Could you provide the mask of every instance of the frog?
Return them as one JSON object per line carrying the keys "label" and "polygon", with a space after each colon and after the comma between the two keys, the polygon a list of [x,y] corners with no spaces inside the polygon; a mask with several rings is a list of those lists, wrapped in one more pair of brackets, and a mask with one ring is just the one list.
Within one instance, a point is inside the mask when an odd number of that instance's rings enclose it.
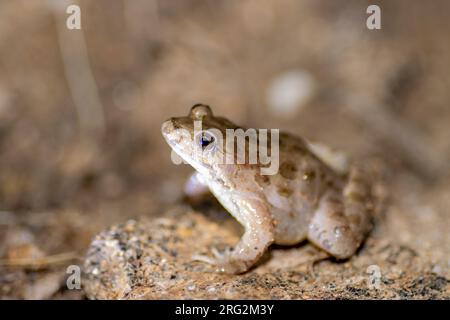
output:
{"label": "frog", "polygon": [[[186,185],[186,193],[193,196],[210,192],[231,215],[243,226],[244,231],[239,241],[233,248],[220,252],[215,248],[211,249],[211,254],[202,260],[216,266],[217,271],[232,274],[242,274],[255,266],[272,244],[287,246],[295,245],[307,240],[329,256],[339,260],[348,259],[355,254],[373,226],[373,199],[370,180],[363,168],[352,163],[346,170],[339,170],[333,166],[332,156],[325,159],[308,140],[280,130],[278,138],[278,170],[273,174],[262,174],[261,163],[231,163],[223,161],[224,153],[229,152],[227,148],[222,147],[227,143],[226,139],[215,139],[213,132],[225,134],[226,130],[246,129],[225,118],[214,115],[210,106],[203,104],[195,104],[187,116],[173,117],[163,122],[161,129],[162,135],[171,149],[195,170]],[[195,132],[195,121],[201,121],[201,133]]]}

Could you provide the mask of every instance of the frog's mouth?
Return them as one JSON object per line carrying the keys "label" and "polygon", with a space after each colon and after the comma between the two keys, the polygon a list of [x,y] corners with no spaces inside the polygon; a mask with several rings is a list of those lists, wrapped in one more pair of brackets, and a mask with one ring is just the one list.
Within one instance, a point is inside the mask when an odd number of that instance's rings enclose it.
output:
{"label": "frog's mouth", "polygon": [[176,154],[182,158],[185,162],[189,164],[199,172],[205,172],[208,166],[198,159],[196,159],[194,148],[191,135],[189,131],[181,126],[177,125],[177,121],[173,119],[169,119],[162,124],[161,131],[163,136],[168,144]]}
{"label": "frog's mouth", "polygon": [[161,127],[161,131],[163,136],[169,145],[174,148],[179,147],[184,145],[187,146],[192,144],[192,136],[188,128],[184,126],[180,125],[176,118],[171,118],[163,123]]}
{"label": "frog's mouth", "polygon": [[168,136],[175,131],[175,127],[174,122],[172,119],[169,119],[163,122],[161,127],[161,131],[164,137],[166,137]]}

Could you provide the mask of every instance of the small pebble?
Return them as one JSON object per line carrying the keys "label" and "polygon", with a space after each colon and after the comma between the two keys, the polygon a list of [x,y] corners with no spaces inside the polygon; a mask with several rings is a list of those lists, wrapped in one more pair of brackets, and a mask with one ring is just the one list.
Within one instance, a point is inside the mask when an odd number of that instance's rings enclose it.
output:
{"label": "small pebble", "polygon": [[216,288],[212,286],[211,286],[207,288],[207,292],[212,293],[214,293],[216,290]]}
{"label": "small pebble", "polygon": [[194,291],[196,288],[195,284],[190,284],[185,288],[189,291]]}

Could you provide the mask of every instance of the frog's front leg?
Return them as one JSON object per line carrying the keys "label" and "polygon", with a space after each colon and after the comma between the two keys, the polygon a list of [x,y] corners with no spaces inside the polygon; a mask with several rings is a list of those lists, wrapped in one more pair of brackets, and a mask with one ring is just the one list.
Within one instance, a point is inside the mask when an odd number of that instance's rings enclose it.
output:
{"label": "frog's front leg", "polygon": [[308,235],[308,239],[332,255],[340,259],[344,259],[353,255],[360,245],[365,236],[371,228],[372,216],[372,199],[369,185],[362,176],[361,172],[356,169],[352,169],[349,176],[349,181],[343,191],[342,195],[332,192],[328,192],[321,200],[318,208],[309,226]]}
{"label": "frog's front leg", "polygon": [[189,178],[186,182],[184,186],[184,193],[188,200],[194,202],[198,202],[210,195],[210,191],[208,186],[204,180],[204,179],[198,172],[194,172]]}
{"label": "frog's front leg", "polygon": [[216,262],[221,272],[231,273],[236,274],[245,272],[259,260],[266,250],[274,240],[274,224],[267,205],[263,200],[257,199],[246,199],[244,198],[232,200],[232,208],[226,207],[231,213],[244,227],[245,231],[239,242],[235,247],[218,258]]}

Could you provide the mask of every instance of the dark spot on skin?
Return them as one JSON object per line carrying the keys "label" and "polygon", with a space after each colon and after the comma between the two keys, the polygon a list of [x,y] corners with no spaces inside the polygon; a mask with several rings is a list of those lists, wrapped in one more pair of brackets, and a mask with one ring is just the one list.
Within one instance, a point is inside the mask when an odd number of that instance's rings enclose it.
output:
{"label": "dark spot on skin", "polygon": [[334,182],[335,181],[329,180],[326,182],[328,188],[333,189],[337,189],[337,187]]}
{"label": "dark spot on skin", "polygon": [[366,187],[366,180],[359,176],[353,176],[351,179],[351,183],[359,185]]}
{"label": "dark spot on skin", "polygon": [[277,188],[277,192],[283,197],[288,197],[292,195],[293,191],[291,188],[282,185],[278,185]]}
{"label": "dark spot on skin", "polygon": [[222,185],[225,189],[230,189],[230,185],[223,180],[223,179],[219,177],[220,178],[216,178],[215,180],[218,184]]}
{"label": "dark spot on skin", "polygon": [[328,203],[333,206],[338,207],[342,206],[342,203],[341,198],[336,195],[332,195],[327,198]]}
{"label": "dark spot on skin", "polygon": [[[343,211],[335,211],[333,214],[333,216],[337,218],[342,217],[344,217],[344,215]],[[342,207],[342,205],[339,206]]]}
{"label": "dark spot on skin", "polygon": [[257,184],[261,187],[265,187],[265,186],[269,185],[270,181],[269,177],[266,175],[262,175],[258,173],[256,173],[255,176],[255,180]]}
{"label": "dark spot on skin", "polygon": [[303,155],[306,154],[306,149],[303,147],[296,144],[295,143],[292,147],[292,150],[296,152],[296,153],[303,154]]}
{"label": "dark spot on skin", "polygon": [[315,171],[311,170],[308,170],[303,173],[303,177],[302,177],[304,181],[312,182],[315,179],[316,175]]}
{"label": "dark spot on skin", "polygon": [[361,216],[357,215],[355,215],[351,217],[351,223],[355,225],[359,225],[361,222]]}
{"label": "dark spot on skin", "polygon": [[279,169],[279,171],[282,177],[283,177],[290,180],[295,179],[297,170],[296,166],[293,163],[289,162],[286,162],[282,163]]}
{"label": "dark spot on skin", "polygon": [[172,121],[172,122],[174,129],[180,129],[181,128],[180,124],[176,121]]}
{"label": "dark spot on skin", "polygon": [[348,194],[348,198],[354,201],[360,202],[364,202],[366,199],[366,197],[365,196],[360,194],[356,192],[350,192],[352,193]]}

